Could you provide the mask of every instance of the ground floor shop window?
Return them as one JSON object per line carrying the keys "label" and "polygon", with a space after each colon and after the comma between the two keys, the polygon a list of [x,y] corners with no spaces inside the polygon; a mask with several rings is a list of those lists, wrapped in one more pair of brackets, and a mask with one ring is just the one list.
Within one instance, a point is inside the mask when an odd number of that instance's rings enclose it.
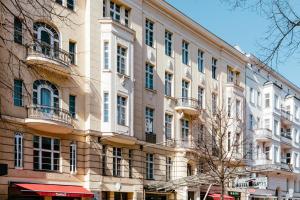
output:
{"label": "ground floor shop window", "polygon": [[163,195],[159,194],[146,194],[145,200],[167,200],[167,195],[161,194]]}
{"label": "ground floor shop window", "polygon": [[114,195],[114,200],[128,200],[128,194],[127,193],[119,192],[115,192]]}

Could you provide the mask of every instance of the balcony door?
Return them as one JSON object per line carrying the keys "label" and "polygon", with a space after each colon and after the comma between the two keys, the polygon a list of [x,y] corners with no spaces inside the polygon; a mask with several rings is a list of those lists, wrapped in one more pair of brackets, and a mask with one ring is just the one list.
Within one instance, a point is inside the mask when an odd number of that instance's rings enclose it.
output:
{"label": "balcony door", "polygon": [[40,104],[42,108],[42,111],[46,113],[50,113],[51,111],[51,107],[53,107],[51,91],[47,88],[44,88],[44,87],[40,89]]}
{"label": "balcony door", "polygon": [[51,37],[50,32],[44,29],[43,29],[40,31],[39,38],[38,38],[41,44],[41,50],[44,55],[50,56],[50,53],[52,48],[51,48],[53,45],[53,41],[51,41],[52,35]]}

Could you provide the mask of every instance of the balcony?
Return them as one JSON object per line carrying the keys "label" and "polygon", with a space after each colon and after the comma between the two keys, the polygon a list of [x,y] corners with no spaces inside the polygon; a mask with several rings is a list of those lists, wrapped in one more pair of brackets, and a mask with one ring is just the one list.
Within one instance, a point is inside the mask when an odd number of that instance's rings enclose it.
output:
{"label": "balcony", "polygon": [[257,141],[266,142],[272,140],[272,135],[273,137],[272,131],[268,129],[264,129],[265,128],[261,129],[256,129],[255,132],[255,138]]}
{"label": "balcony", "polygon": [[71,61],[69,53],[59,48],[53,47],[55,46],[50,46],[47,44],[43,44],[36,42],[33,43],[28,45],[27,44],[26,53],[26,63],[30,65],[35,66],[41,67],[44,69],[64,75],[69,74],[70,72],[70,67]]}
{"label": "balcony", "polygon": [[282,123],[287,125],[291,125],[292,121],[292,115],[289,113],[291,112],[282,108],[281,111],[281,119]]}
{"label": "balcony", "polygon": [[286,158],[282,158],[281,161],[280,166],[281,170],[286,171],[293,171],[293,167],[292,164],[288,163]]}
{"label": "balcony", "polygon": [[34,105],[27,107],[27,117],[25,120],[25,124],[29,127],[38,130],[53,133],[58,133],[64,134],[72,132],[73,128],[72,122],[72,118],[71,114],[67,111],[60,108],[55,108],[46,106],[38,105]]}
{"label": "balcony", "polygon": [[232,93],[233,92],[237,94],[242,95],[244,91],[244,88],[236,81],[230,81],[228,80],[227,84],[226,82],[226,87],[232,89]]}
{"label": "balcony", "polygon": [[190,115],[199,115],[199,112],[201,108],[201,105],[200,105],[198,100],[196,99],[190,98],[186,98],[182,97],[184,98],[178,98],[176,99],[176,103],[175,110],[182,112],[185,114]]}
{"label": "balcony", "polygon": [[146,142],[147,142],[151,143],[156,144],[156,134],[155,133],[147,132],[146,133]]}
{"label": "balcony", "polygon": [[281,137],[280,138],[282,143],[288,147],[292,145],[292,141],[291,134],[290,132],[281,132]]}

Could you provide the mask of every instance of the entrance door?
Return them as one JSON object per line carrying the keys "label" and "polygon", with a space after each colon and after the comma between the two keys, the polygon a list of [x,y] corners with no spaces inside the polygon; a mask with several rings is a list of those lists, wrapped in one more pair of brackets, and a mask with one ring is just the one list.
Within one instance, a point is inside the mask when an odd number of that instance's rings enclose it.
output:
{"label": "entrance door", "polygon": [[188,200],[194,200],[194,195],[195,197],[194,191],[188,191]]}

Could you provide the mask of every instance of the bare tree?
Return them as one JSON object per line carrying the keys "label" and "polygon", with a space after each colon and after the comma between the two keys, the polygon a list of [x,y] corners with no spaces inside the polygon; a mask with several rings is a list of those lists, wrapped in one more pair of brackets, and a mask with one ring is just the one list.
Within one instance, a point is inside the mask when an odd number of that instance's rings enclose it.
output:
{"label": "bare tree", "polygon": [[262,51],[258,55],[264,63],[272,65],[276,65],[280,62],[284,61],[293,55],[297,55],[299,53],[300,37],[300,15],[299,2],[295,1],[287,0],[221,0],[222,2],[226,2],[234,9],[238,8],[249,9],[256,11],[267,19],[269,23],[266,32],[264,36],[259,42]]}
{"label": "bare tree", "polygon": [[224,195],[226,191],[226,187],[234,181],[242,171],[245,172],[246,160],[251,157],[251,140],[244,134],[244,123],[241,117],[241,113],[233,114],[231,110],[232,107],[230,102],[229,109],[224,107],[208,109],[202,113],[203,120],[200,118],[193,121],[193,141],[199,155],[199,159],[204,160],[203,173],[207,176],[214,180],[215,183],[220,186],[222,199],[224,199]]}

